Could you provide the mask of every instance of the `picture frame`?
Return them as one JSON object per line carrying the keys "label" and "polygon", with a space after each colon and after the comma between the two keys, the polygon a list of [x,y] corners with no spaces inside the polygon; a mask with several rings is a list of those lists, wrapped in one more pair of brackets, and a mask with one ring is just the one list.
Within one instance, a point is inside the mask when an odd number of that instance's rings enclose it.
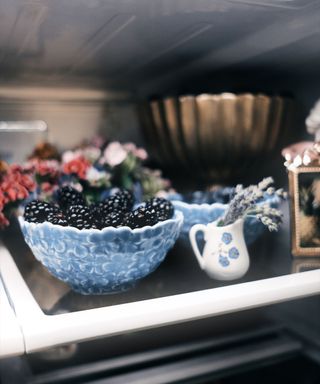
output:
{"label": "picture frame", "polygon": [[292,251],[293,256],[306,257],[314,256],[319,258],[320,254],[320,166],[305,166],[294,168],[289,170],[289,187],[291,202],[291,229]]}

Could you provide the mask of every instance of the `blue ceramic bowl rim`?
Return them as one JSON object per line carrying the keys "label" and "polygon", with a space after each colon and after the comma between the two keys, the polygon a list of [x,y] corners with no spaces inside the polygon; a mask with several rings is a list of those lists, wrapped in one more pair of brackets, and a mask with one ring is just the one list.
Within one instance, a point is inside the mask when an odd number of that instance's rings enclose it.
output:
{"label": "blue ceramic bowl rim", "polygon": [[85,235],[92,234],[103,236],[106,232],[113,233],[120,233],[126,231],[135,234],[140,234],[148,230],[155,230],[162,227],[166,226],[169,222],[176,222],[180,225],[182,225],[184,220],[184,216],[182,212],[177,210],[172,218],[159,222],[152,226],[148,225],[141,228],[132,229],[128,226],[114,227],[110,226],[102,229],[95,229],[93,228],[80,230],[80,229],[74,227],[68,226],[67,227],[51,223],[46,221],[42,223],[33,223],[25,221],[23,217],[19,216],[18,218],[20,226],[24,226],[36,229],[44,228],[46,227],[65,232],[68,232],[76,234],[81,234]]}
{"label": "blue ceramic bowl rim", "polygon": [[171,201],[174,205],[179,206],[186,208],[196,209],[209,208],[225,208],[230,204],[226,204],[218,203],[216,202],[211,204],[207,203],[200,203],[202,204],[194,203],[189,203],[179,200],[171,200]]}
{"label": "blue ceramic bowl rim", "polygon": [[[188,203],[184,201],[178,200],[173,200],[170,200],[178,212],[180,207],[180,209],[182,209],[191,211],[192,210],[200,211],[205,210],[209,210],[211,211],[215,209],[222,209],[225,211],[229,205],[230,204],[224,204],[216,202],[211,204],[207,203],[200,203],[202,204],[194,203]],[[274,202],[279,203],[280,199],[279,197],[272,197],[272,198],[262,201],[258,202],[257,205],[269,204],[270,205]],[[252,214],[247,214],[246,217],[249,218],[256,218],[256,215]]]}
{"label": "blue ceramic bowl rim", "polygon": [[[174,204],[175,208],[179,211],[179,208],[190,209],[188,210],[195,209],[200,211],[201,210],[206,209],[206,210],[210,209],[210,210],[218,208],[223,208],[225,211],[229,205],[230,204],[214,203],[210,204],[206,203],[196,204],[198,203],[189,203],[178,200],[171,200],[172,204]],[[245,216],[248,217],[257,217],[253,214],[249,214]]]}

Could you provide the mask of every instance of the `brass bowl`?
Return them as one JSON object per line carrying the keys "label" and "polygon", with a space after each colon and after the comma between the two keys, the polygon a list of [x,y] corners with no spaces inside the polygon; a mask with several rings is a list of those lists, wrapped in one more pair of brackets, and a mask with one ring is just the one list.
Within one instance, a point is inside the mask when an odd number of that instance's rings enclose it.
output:
{"label": "brass bowl", "polygon": [[285,135],[292,112],[292,100],[277,96],[271,97],[261,94],[254,95],[249,93],[241,94],[224,93],[220,94],[202,94],[195,96],[168,97],[163,99],[143,103],[140,108],[140,119],[149,150],[164,168],[172,167],[187,170],[195,170],[206,178],[223,180],[234,176],[235,172],[239,174],[245,165],[273,150]]}

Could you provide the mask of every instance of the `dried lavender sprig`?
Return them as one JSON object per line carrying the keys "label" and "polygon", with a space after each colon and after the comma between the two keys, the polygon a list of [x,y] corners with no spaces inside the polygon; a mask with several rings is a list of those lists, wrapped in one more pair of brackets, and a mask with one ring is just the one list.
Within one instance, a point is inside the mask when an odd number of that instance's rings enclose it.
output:
{"label": "dried lavender sprig", "polygon": [[261,206],[257,206],[255,207],[251,210],[246,213],[251,214],[262,214],[270,216],[273,216],[282,217],[282,212],[275,208],[270,207],[267,203],[266,205]]}
{"label": "dried lavender sprig", "polygon": [[251,185],[245,189],[241,184],[236,187],[236,192],[234,197],[230,203],[228,209],[220,221],[220,225],[226,225],[230,224],[234,222],[241,217],[244,217],[250,209],[255,206],[256,201],[260,199],[263,195],[264,192],[273,182],[272,176],[264,179],[257,185]]}
{"label": "dried lavender sprig", "polygon": [[288,193],[287,192],[282,189],[284,188],[281,188],[277,190],[276,189],[275,193],[277,196],[283,199],[287,199],[288,195]]}
{"label": "dried lavender sprig", "polygon": [[281,224],[283,220],[283,217],[281,212],[275,209],[270,209],[272,210],[267,210],[261,211],[261,212],[256,214],[257,219],[259,219],[263,224],[267,225],[269,224],[265,224],[262,219],[264,218],[268,218],[269,219],[277,226]]}
{"label": "dried lavender sprig", "polygon": [[249,187],[245,189],[237,188],[238,192],[230,203],[229,208],[224,217],[223,221],[225,226],[232,223],[232,222],[236,221],[239,217],[243,216],[246,211],[251,207],[256,198],[261,198],[259,191],[257,197],[256,194],[257,192],[252,189],[252,186]]}
{"label": "dried lavender sprig", "polygon": [[264,190],[268,188],[274,181],[272,177],[266,177],[268,178],[264,178],[261,182],[258,183],[258,189],[260,190]]}
{"label": "dried lavender sprig", "polygon": [[261,213],[256,215],[256,218],[269,228],[270,231],[270,225],[275,227],[276,231],[282,222],[284,220],[282,219],[282,215],[277,215],[277,216]]}
{"label": "dried lavender sprig", "polygon": [[262,218],[258,217],[259,219],[262,223],[263,224],[268,227],[269,231],[277,231],[280,223],[274,222],[276,221],[272,220],[273,219],[267,216],[263,216],[261,217]]}

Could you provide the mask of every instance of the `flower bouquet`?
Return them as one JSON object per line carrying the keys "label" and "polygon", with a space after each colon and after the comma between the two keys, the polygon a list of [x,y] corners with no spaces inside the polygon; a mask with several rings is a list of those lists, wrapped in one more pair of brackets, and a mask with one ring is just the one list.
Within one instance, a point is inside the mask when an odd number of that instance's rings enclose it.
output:
{"label": "flower bouquet", "polygon": [[170,188],[170,182],[163,178],[160,171],[148,168],[145,164],[148,158],[147,152],[132,143],[106,142],[99,137],[74,149],[60,153],[54,146],[48,143],[42,143],[37,146],[23,165],[10,165],[0,160],[0,227],[6,227],[9,223],[8,218],[12,211],[21,205],[25,204],[34,199],[49,202],[57,200],[57,193],[60,188],[67,185],[82,193],[89,204],[101,201],[113,193],[114,188],[124,188],[130,190],[134,195],[135,201],[139,202],[148,199]]}
{"label": "flower bouquet", "polygon": [[[170,185],[169,180],[163,179],[160,170],[153,170],[145,166],[148,156],[146,151],[132,143],[126,143],[112,142],[106,143],[100,138],[72,150],[68,150],[59,155],[46,145],[36,148],[25,165],[26,169],[33,173],[37,184],[36,197],[45,201],[54,200],[58,189],[62,186],[69,185],[83,194],[89,203],[97,202],[107,197],[111,188],[124,188],[133,192],[137,202],[155,196],[158,192],[168,189]],[[52,153],[52,157],[45,156],[44,154]]]}

